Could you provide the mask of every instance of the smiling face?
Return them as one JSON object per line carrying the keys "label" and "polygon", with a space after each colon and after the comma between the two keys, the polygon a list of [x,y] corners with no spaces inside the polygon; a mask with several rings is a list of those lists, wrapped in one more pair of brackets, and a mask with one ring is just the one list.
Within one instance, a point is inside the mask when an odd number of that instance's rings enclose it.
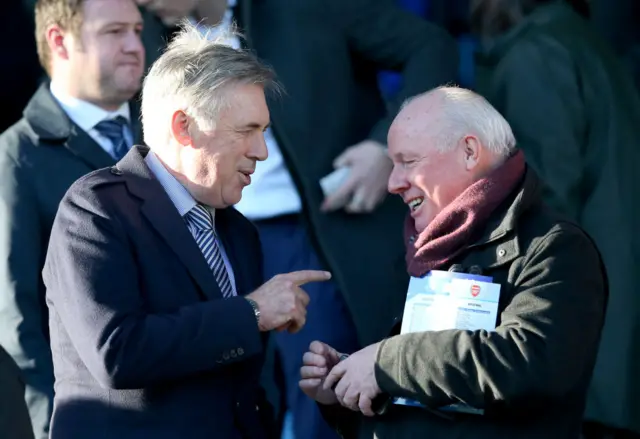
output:
{"label": "smiling face", "polygon": [[[441,135],[443,130],[447,130],[448,125],[438,99],[432,96],[418,98],[403,109],[390,128],[388,139],[389,154],[394,166],[388,184],[389,192],[401,196],[409,208],[418,232],[422,232],[438,214],[484,174],[491,167],[494,160],[481,146],[477,138],[472,135],[463,135],[458,139]],[[453,146],[438,144],[444,140],[453,142]]]}
{"label": "smiling face", "polygon": [[257,161],[267,159],[267,149],[264,138],[264,132],[269,124],[269,113],[264,94],[264,88],[260,85],[235,85],[224,94],[231,100],[229,105],[222,108],[216,121],[214,128],[209,130],[198,127],[195,120],[181,111],[175,111],[172,121],[172,136],[178,144],[176,154],[176,177],[187,189],[197,201],[216,208],[223,208],[239,203],[244,186],[249,186]]}

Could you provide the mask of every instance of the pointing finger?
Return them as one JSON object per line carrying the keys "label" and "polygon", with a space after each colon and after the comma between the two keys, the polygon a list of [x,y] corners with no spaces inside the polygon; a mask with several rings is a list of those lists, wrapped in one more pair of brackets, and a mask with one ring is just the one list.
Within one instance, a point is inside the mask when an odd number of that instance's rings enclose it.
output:
{"label": "pointing finger", "polygon": [[301,270],[284,274],[283,276],[288,280],[294,283],[295,285],[300,286],[310,282],[317,282],[326,281],[331,279],[331,273],[326,271],[316,270]]}

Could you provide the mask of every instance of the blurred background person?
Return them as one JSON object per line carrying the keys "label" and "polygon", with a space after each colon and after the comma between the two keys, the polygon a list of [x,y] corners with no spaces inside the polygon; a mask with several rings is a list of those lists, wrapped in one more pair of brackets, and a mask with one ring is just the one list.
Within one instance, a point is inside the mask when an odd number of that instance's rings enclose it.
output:
{"label": "blurred background person", "polygon": [[636,170],[640,152],[637,143],[640,124],[640,100],[629,71],[606,42],[583,17],[588,15],[587,3],[574,0],[570,2],[537,0],[475,0],[472,4],[472,21],[482,41],[483,51],[478,67],[477,88],[509,121],[528,162],[544,181],[544,198],[551,205],[579,224],[593,237],[603,256],[610,285],[610,299],[598,359],[593,377],[585,415],[587,419],[611,428],[613,434],[640,434],[640,405],[638,365],[640,361],[640,296],[636,292],[640,279],[640,244],[636,230],[640,220],[640,173]]}
{"label": "blurred background person", "polygon": [[144,51],[140,38],[142,24],[139,12],[132,0],[39,0],[36,6],[36,32],[40,62],[51,79],[41,85],[25,108],[23,118],[0,136],[0,302],[0,342],[20,367],[26,384],[26,397],[36,439],[47,439],[54,389],[48,323],[41,272],[52,223],[60,201],[68,188],[76,179],[93,170],[111,165],[124,155],[140,133],[138,126],[138,109],[127,101],[139,90],[144,64]]}

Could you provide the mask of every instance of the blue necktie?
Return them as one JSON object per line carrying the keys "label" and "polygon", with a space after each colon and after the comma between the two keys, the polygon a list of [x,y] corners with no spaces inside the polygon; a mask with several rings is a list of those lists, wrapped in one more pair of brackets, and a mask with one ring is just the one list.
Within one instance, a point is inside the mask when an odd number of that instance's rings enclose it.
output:
{"label": "blue necktie", "polygon": [[128,120],[122,116],[118,116],[114,119],[106,119],[98,123],[94,128],[103,136],[107,138],[111,141],[113,148],[113,155],[116,160],[122,159],[128,151],[130,146],[128,143],[124,133],[125,129],[130,130]]}
{"label": "blue necktie", "polygon": [[190,230],[196,241],[215,277],[224,298],[235,296],[220,249],[217,243],[215,234],[213,228],[213,223],[210,212],[203,206],[198,204],[184,216]]}

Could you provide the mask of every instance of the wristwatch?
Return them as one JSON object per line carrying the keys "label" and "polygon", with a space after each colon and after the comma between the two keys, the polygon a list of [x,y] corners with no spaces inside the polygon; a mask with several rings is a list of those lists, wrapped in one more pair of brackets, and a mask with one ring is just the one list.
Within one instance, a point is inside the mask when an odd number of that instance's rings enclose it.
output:
{"label": "wristwatch", "polygon": [[247,298],[245,299],[248,301],[252,308],[253,309],[256,320],[256,323],[259,324],[260,322],[260,310],[258,305],[254,300]]}

